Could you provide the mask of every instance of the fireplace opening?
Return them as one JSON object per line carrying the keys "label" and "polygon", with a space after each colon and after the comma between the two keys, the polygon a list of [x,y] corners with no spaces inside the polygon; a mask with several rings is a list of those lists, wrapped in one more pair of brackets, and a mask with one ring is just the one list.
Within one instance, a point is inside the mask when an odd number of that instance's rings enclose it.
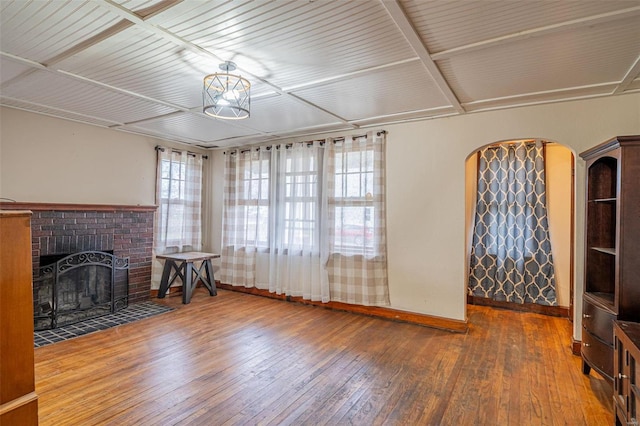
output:
{"label": "fireplace opening", "polygon": [[34,279],[34,330],[50,329],[115,312],[126,307],[128,303],[129,258],[119,258],[108,252],[94,251],[86,251],[61,257],[56,260],[51,256],[40,261],[46,263],[53,262],[40,267]]}

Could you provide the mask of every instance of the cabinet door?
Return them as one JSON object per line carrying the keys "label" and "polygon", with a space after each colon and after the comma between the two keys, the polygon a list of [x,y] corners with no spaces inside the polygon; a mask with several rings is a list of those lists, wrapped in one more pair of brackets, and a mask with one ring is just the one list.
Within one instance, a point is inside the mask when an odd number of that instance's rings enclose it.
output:
{"label": "cabinet door", "polygon": [[624,342],[620,340],[619,336],[616,334],[614,344],[614,401],[625,415],[627,411],[627,394],[624,388],[626,382],[622,379],[626,355]]}

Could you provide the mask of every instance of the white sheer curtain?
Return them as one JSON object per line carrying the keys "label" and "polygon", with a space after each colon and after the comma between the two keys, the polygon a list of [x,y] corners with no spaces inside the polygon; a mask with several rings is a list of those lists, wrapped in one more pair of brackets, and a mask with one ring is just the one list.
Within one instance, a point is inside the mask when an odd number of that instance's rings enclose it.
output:
{"label": "white sheer curtain", "polygon": [[202,156],[188,153],[184,151],[180,152],[167,148],[158,147],[156,194],[157,209],[154,223],[154,257],[152,265],[152,288],[158,288],[163,268],[163,261],[156,259],[155,255],[188,251],[198,251],[202,249],[201,228],[202,160]]}
{"label": "white sheer curtain", "polygon": [[278,294],[302,297],[309,300],[329,302],[329,291],[326,271],[323,266],[321,256],[321,238],[322,234],[321,211],[321,186],[323,155],[324,149],[318,141],[309,144],[305,143],[292,144],[288,149],[283,144],[276,147],[271,175],[275,180],[272,213],[270,223],[273,230],[270,247],[269,270],[269,290]]}
{"label": "white sheer curtain", "polygon": [[365,137],[299,143],[238,150],[226,153],[221,281],[233,285],[266,289],[271,292],[325,302],[333,300],[353,304],[384,306],[389,304],[386,262],[384,168],[385,138],[383,131],[376,136],[370,133]]}

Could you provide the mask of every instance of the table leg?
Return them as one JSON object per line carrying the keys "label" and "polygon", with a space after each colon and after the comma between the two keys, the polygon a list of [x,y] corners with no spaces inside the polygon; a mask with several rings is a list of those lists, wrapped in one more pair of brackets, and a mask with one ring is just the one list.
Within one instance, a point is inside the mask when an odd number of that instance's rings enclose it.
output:
{"label": "table leg", "polygon": [[210,285],[208,287],[210,295],[211,296],[216,296],[217,294],[217,290],[215,284],[215,280],[212,266],[211,261],[212,260],[208,259],[204,261],[205,263],[205,272],[206,278],[208,281]]}
{"label": "table leg", "polygon": [[165,259],[162,276],[158,293],[158,298],[164,298],[168,289],[169,285],[169,278],[171,266],[171,262]]}
{"label": "table leg", "polygon": [[183,304],[189,304],[195,284],[193,278],[193,263],[188,260],[185,264],[185,271],[183,283]]}

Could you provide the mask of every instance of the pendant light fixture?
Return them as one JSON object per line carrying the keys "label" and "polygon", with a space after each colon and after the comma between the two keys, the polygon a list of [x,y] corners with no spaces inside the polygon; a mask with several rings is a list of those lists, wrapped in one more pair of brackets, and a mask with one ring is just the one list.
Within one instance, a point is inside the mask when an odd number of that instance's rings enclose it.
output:
{"label": "pendant light fixture", "polygon": [[229,73],[237,68],[235,62],[227,61],[218,66],[223,72],[214,73],[204,77],[203,94],[203,112],[210,116],[223,119],[243,119],[250,117],[250,89],[251,85],[249,81],[241,76]]}

